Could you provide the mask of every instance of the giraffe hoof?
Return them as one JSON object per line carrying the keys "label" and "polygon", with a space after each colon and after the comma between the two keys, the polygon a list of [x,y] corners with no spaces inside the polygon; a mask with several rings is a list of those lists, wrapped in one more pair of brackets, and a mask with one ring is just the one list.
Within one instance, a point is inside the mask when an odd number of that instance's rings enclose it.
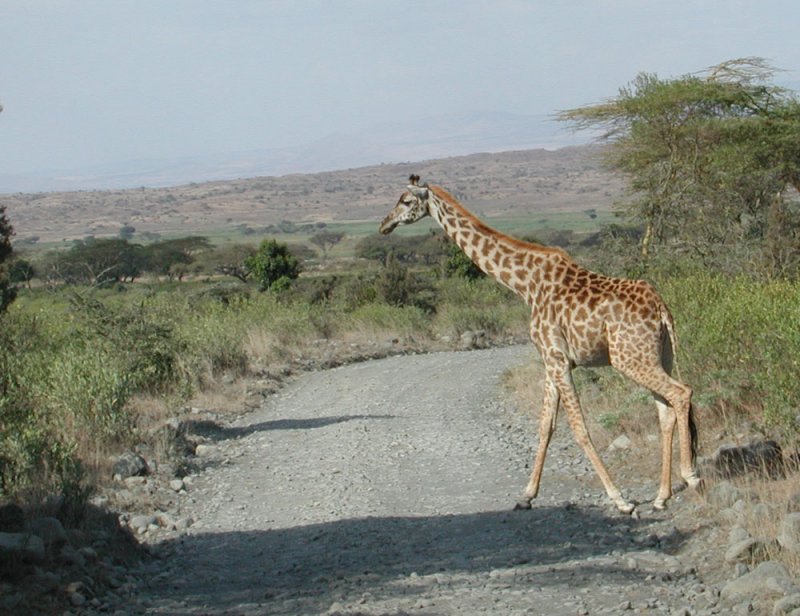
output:
{"label": "giraffe hoof", "polygon": [[532,509],[532,504],[530,500],[520,500],[515,504],[514,509],[515,511],[522,510],[528,510]]}
{"label": "giraffe hoof", "polygon": [[622,501],[615,504],[620,512],[626,514],[632,514],[635,510],[635,504]]}
{"label": "giraffe hoof", "polygon": [[653,508],[657,511],[661,511],[666,510],[667,506],[666,503],[666,499],[657,498],[653,503]]}

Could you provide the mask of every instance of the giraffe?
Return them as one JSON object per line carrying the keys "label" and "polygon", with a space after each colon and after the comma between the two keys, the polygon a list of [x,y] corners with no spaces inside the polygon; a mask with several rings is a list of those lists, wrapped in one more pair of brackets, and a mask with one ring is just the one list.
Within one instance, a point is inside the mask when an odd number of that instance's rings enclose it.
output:
{"label": "giraffe", "polygon": [[610,499],[622,513],[633,513],[635,505],[624,498],[612,480],[590,437],[572,377],[572,368],[577,365],[599,366],[610,365],[653,393],[657,408],[662,442],[660,486],[652,506],[663,510],[672,494],[671,477],[673,433],[677,423],[680,447],[680,473],[685,484],[698,489],[701,484],[695,470],[696,433],[691,402],[692,389],[670,375],[676,344],[672,315],[656,290],[646,281],[607,277],[582,268],[563,250],[519,240],[488,227],[439,185],[420,185],[418,175],[411,175],[409,184],[393,209],[380,224],[379,233],[390,234],[397,225],[413,223],[430,215],[478,267],[524,299],[531,309],[530,336],[543,361],[545,370],[544,401],[539,423],[539,444],[528,484],[516,509],[530,509],[538,492],[547,449],[554,431],[559,403],[566,413],[568,423],[577,441],[591,462]]}

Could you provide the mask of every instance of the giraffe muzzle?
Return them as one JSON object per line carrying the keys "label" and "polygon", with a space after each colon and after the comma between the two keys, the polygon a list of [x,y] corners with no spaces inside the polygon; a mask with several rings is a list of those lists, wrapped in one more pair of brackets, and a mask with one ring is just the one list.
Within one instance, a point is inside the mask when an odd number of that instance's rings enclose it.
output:
{"label": "giraffe muzzle", "polygon": [[379,233],[386,235],[390,234],[397,225],[397,222],[394,221],[391,216],[387,216],[380,225],[379,229]]}

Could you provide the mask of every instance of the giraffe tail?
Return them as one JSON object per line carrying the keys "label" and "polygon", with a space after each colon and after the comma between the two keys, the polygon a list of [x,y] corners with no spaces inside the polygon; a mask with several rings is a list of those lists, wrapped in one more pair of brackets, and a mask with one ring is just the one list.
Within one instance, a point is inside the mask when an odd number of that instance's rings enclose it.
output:
{"label": "giraffe tail", "polygon": [[694,406],[690,401],[688,418],[689,422],[690,444],[692,466],[695,466],[697,457],[698,441],[698,432],[695,417],[695,411]]}
{"label": "giraffe tail", "polygon": [[668,335],[671,348],[671,365],[674,366],[678,380],[682,381],[677,359],[678,349],[678,344],[675,332],[673,318],[666,305],[662,303],[660,309],[660,313],[661,323]]}

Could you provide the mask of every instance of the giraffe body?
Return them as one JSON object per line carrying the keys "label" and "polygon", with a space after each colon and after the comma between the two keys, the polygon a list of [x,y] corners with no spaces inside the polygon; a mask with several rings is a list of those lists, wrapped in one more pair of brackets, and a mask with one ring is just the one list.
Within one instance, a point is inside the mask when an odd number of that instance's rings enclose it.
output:
{"label": "giraffe body", "polygon": [[631,512],[635,506],[624,499],[612,481],[589,436],[571,373],[575,365],[610,365],[652,392],[656,401],[662,439],[662,468],[660,486],[653,506],[661,509],[671,495],[672,438],[677,424],[680,442],[680,473],[685,482],[696,488],[700,482],[694,470],[695,431],[692,415],[691,388],[669,376],[676,345],[672,318],[666,305],[652,286],[644,281],[607,277],[582,268],[562,250],[515,239],[488,227],[439,186],[419,186],[419,176],[411,176],[411,183],[380,227],[381,233],[389,233],[399,224],[410,224],[430,214],[449,237],[485,272],[522,297],[531,308],[530,335],[545,365],[545,392],[539,428],[539,444],[530,479],[518,508],[529,508],[538,491],[547,448],[554,430],[559,404],[563,408],[576,439],[592,463],[610,498],[622,512]]}

